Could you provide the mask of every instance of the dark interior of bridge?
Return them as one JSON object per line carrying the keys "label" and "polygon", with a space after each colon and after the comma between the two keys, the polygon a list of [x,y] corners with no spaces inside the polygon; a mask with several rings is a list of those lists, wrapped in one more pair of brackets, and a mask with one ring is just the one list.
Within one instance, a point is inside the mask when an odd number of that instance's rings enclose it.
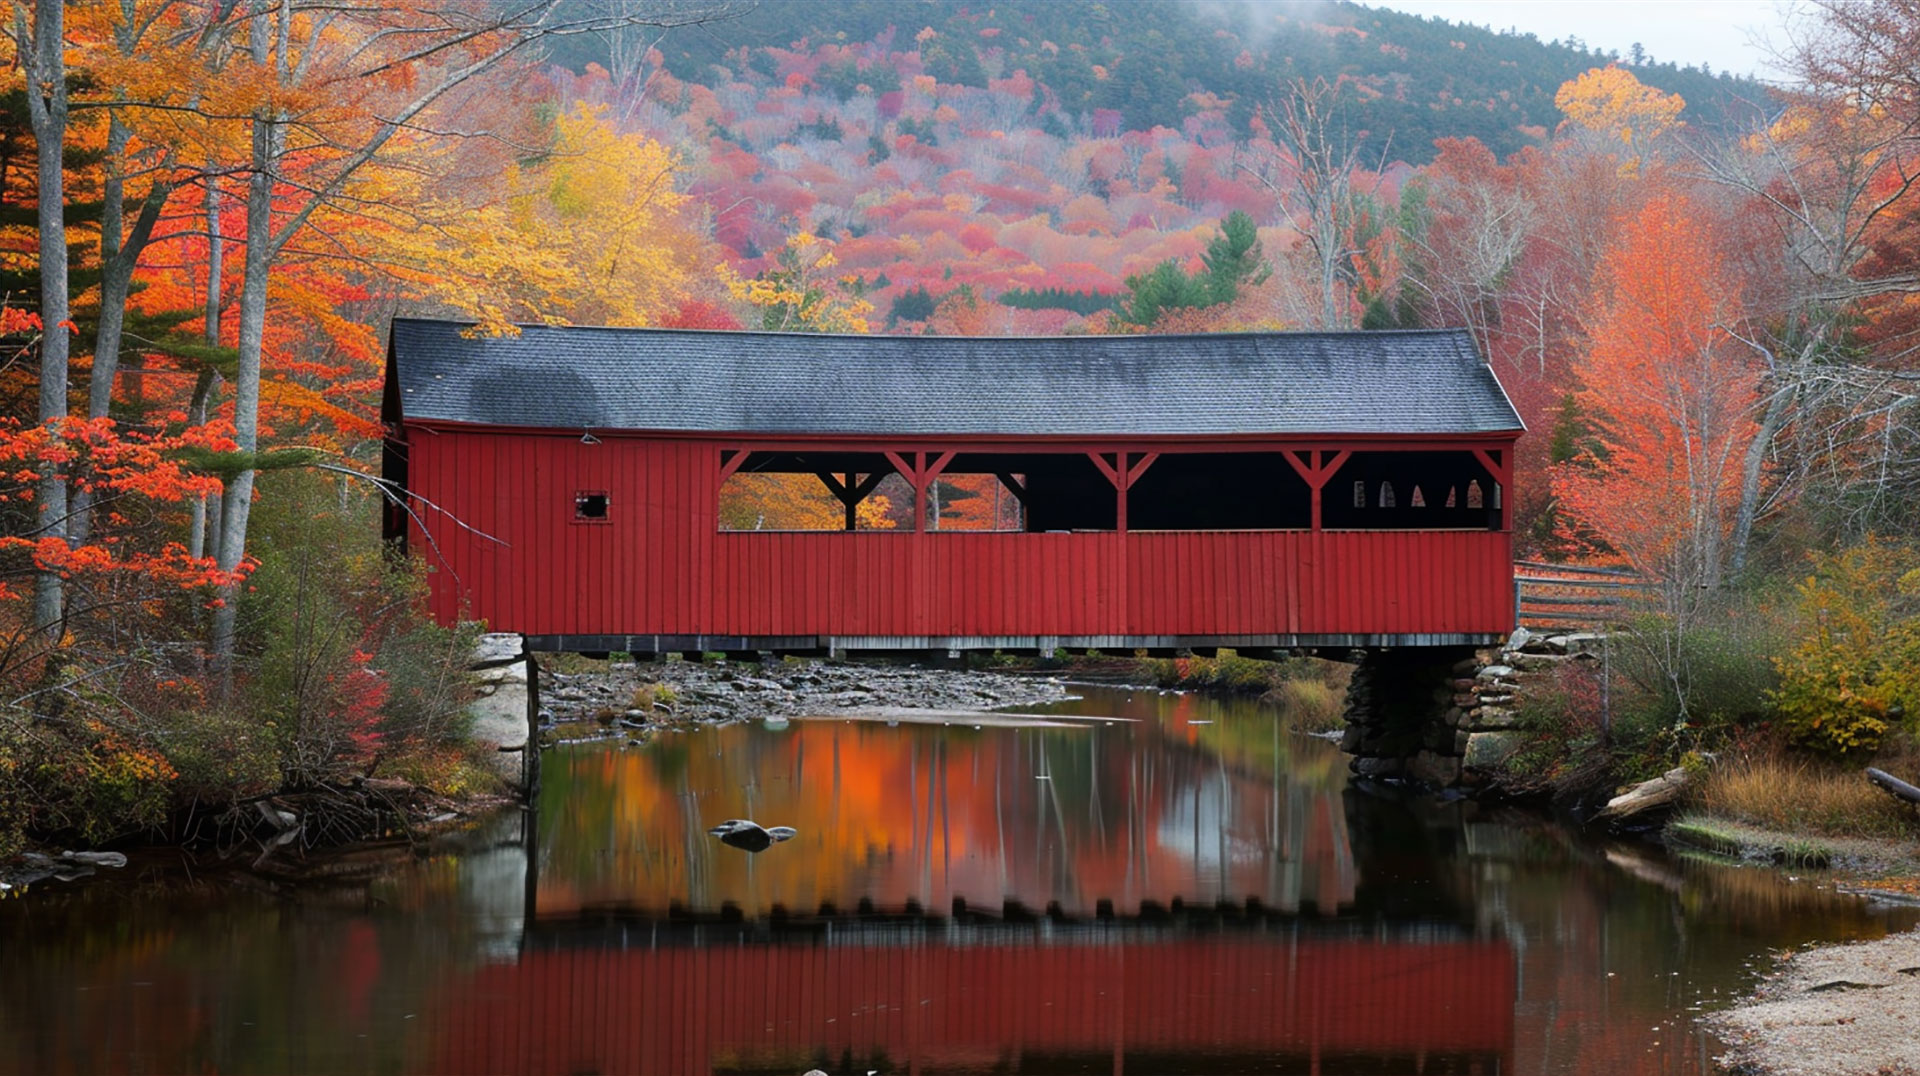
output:
{"label": "dark interior of bridge", "polygon": [[[954,455],[938,473],[942,479],[979,475],[987,489],[994,483],[1021,509],[975,520],[967,529],[1023,530],[1027,532],[1113,531],[1120,525],[1116,480],[1105,473],[1128,461],[1134,471],[1126,498],[1128,531],[1308,529],[1312,524],[1312,487],[1282,452],[1167,452],[1154,456],[1105,454],[1098,464],[1089,452],[1049,453],[963,453]],[[1501,488],[1472,451],[1350,453],[1337,467],[1321,492],[1321,526],[1328,530],[1499,529],[1502,524]],[[812,475],[819,481],[801,488],[830,508],[815,515],[838,520],[842,530],[859,529],[857,507],[879,490],[897,501],[912,498],[911,486],[884,452],[822,451],[751,451],[722,488],[722,500],[757,475]],[[929,529],[955,529],[952,523],[942,527],[935,512]]]}

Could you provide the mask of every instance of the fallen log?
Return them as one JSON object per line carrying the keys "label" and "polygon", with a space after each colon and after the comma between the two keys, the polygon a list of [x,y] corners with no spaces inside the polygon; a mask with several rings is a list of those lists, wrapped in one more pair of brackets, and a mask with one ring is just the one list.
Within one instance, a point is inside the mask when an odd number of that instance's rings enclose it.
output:
{"label": "fallen log", "polygon": [[1677,803],[1688,783],[1688,773],[1684,767],[1676,767],[1660,777],[1644,782],[1625,792],[1612,798],[1596,818],[1617,824],[1651,812],[1669,810]]}
{"label": "fallen log", "polygon": [[1899,799],[1911,804],[1920,805],[1920,787],[1917,787],[1876,768],[1868,767],[1865,771],[1867,777],[1873,784]]}

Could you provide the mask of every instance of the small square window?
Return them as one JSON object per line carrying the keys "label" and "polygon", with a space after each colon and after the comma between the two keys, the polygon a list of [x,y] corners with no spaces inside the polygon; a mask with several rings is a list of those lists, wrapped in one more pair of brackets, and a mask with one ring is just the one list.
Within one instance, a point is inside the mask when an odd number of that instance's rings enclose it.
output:
{"label": "small square window", "polygon": [[574,496],[574,522],[608,524],[610,503],[607,491],[578,491]]}

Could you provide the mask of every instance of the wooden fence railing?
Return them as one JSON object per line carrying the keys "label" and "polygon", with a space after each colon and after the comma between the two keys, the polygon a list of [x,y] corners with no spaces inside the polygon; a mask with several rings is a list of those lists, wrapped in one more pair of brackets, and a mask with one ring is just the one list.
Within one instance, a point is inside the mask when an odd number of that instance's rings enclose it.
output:
{"label": "wooden fence railing", "polygon": [[1529,629],[1560,628],[1596,629],[1623,623],[1651,599],[1655,582],[1626,567],[1592,567],[1517,560],[1514,593],[1516,623]]}

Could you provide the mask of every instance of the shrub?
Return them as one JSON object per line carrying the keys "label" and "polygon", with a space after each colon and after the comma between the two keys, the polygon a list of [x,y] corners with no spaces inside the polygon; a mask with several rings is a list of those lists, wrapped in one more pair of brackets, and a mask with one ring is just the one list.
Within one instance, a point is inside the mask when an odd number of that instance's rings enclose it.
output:
{"label": "shrub", "polygon": [[28,733],[28,716],[25,711],[9,707],[0,709],[0,861],[16,854],[24,844],[31,790],[27,777]]}
{"label": "shrub", "polygon": [[1716,747],[1765,719],[1770,689],[1779,681],[1774,661],[1782,648],[1783,624],[1762,594],[1727,593],[1682,627],[1663,615],[1638,618],[1631,630],[1617,635],[1611,651],[1610,744],[1625,774],[1650,776],[1664,771],[1689,752]]}
{"label": "shrub", "polygon": [[1150,660],[1147,666],[1159,687],[1255,694],[1265,693],[1279,683],[1282,678],[1277,664],[1242,658],[1230,651],[1222,651],[1216,658],[1190,657]]}
{"label": "shrub", "polygon": [[477,629],[449,630],[433,625],[425,615],[423,579],[409,566],[387,560],[362,498],[346,497],[330,478],[309,472],[284,472],[268,476],[274,487],[262,500],[255,547],[260,563],[250,579],[250,593],[242,611],[252,659],[243,697],[248,711],[271,724],[284,785],[297,788],[332,783],[355,774],[373,774],[383,761],[413,751],[461,741],[468,729],[464,708],[470,688],[464,669]]}
{"label": "shrub", "polygon": [[1815,555],[1815,572],[1797,588],[1798,610],[1804,633],[1799,645],[1777,661],[1780,685],[1770,693],[1772,706],[1795,743],[1834,758],[1868,754],[1876,750],[1891,727],[1910,722],[1920,705],[1920,549],[1872,540],[1838,554]]}
{"label": "shrub", "polygon": [[166,818],[175,772],[165,756],[144,735],[88,715],[84,700],[57,721],[35,718],[15,708],[0,716],[0,855],[17,849],[29,832],[72,837],[95,845],[159,826]]}
{"label": "shrub", "polygon": [[183,806],[222,805],[273,789],[281,777],[277,728],[253,718],[217,707],[190,713],[163,716],[157,720],[156,739],[177,776],[173,790],[175,803]]}
{"label": "shrub", "polygon": [[677,700],[677,695],[672,686],[662,682],[655,682],[642,685],[632,692],[631,705],[633,709],[650,712],[658,708],[671,709]]}
{"label": "shrub", "polygon": [[1601,684],[1602,671],[1596,662],[1570,661],[1556,667],[1549,675],[1530,682],[1527,692],[1519,698],[1516,708],[1521,730],[1528,734],[1526,742],[1505,761],[1507,771],[1520,779],[1554,783],[1605,753],[1597,750],[1605,739]]}

